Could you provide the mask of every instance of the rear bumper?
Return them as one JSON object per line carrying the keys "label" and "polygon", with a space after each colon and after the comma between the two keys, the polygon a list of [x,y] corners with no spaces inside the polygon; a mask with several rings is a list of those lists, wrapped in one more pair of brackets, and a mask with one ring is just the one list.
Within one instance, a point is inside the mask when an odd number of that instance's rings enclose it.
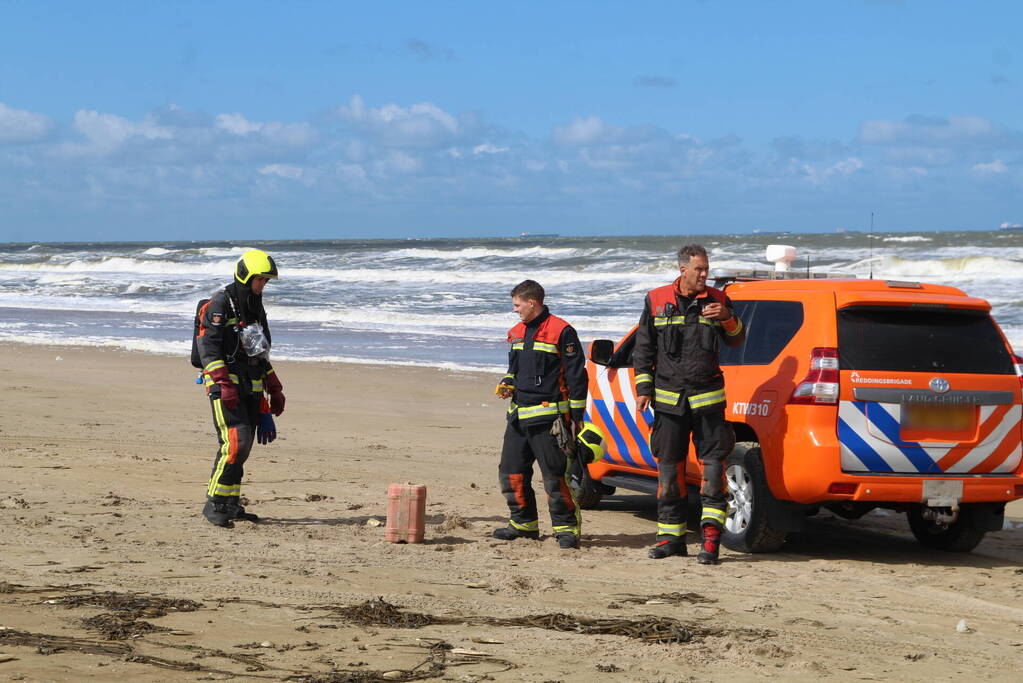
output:
{"label": "rear bumper", "polygon": [[889,477],[858,477],[847,475],[835,481],[855,485],[855,492],[851,494],[829,494],[826,487],[817,500],[805,500],[796,502],[818,502],[832,500],[844,500],[874,502],[918,503],[923,501],[923,482],[928,479],[963,481],[963,492],[960,503],[1008,502],[1023,497],[1023,477],[1010,475],[1006,476],[987,475],[982,478],[970,478],[950,476],[940,477],[908,477],[896,475]]}

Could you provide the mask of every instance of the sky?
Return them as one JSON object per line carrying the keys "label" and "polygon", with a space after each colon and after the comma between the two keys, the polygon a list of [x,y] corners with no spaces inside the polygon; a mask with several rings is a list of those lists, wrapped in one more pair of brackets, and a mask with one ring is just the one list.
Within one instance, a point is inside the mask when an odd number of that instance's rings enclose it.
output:
{"label": "sky", "polygon": [[516,236],[523,232],[580,235],[747,233],[752,230],[825,232],[866,229],[873,211],[878,230],[993,229],[1003,222],[1023,224],[1023,4],[1017,1],[873,0],[678,0],[674,2],[324,2],[202,1],[151,2],[0,0],[0,241],[203,240]]}

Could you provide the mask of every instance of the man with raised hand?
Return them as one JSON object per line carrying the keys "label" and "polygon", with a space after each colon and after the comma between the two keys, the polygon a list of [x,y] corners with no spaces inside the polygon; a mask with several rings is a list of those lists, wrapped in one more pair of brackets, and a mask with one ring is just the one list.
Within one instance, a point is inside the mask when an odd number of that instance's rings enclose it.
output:
{"label": "man with raised hand", "polygon": [[746,339],[742,321],[732,314],[732,301],[722,292],[706,284],[710,266],[705,248],[693,243],[678,250],[679,276],[673,283],[648,292],[636,336],[634,360],[638,412],[643,412],[653,403],[655,414],[651,437],[651,449],[658,462],[658,527],[655,544],[648,553],[652,559],[688,554],[685,546],[687,499],[685,472],[690,433],[703,468],[701,529],[702,542],[698,560],[701,564],[717,564],[721,533],[727,512],[723,465],[735,442],[734,432],[725,419],[724,379],[719,364],[719,345],[738,346]]}

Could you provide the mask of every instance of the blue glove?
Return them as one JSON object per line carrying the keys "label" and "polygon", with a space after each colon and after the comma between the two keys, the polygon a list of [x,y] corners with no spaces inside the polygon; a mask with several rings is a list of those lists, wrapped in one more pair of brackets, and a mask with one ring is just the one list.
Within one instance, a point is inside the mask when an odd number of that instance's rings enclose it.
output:
{"label": "blue glove", "polygon": [[257,426],[257,440],[259,444],[264,445],[269,443],[275,440],[277,435],[274,421],[271,413],[260,413]]}

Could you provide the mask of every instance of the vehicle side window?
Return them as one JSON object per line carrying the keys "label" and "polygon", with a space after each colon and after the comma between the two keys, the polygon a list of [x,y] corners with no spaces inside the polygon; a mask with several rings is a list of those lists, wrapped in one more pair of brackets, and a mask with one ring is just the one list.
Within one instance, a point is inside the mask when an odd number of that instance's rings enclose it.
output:
{"label": "vehicle side window", "polygon": [[743,325],[747,330],[747,340],[741,345],[735,347],[731,347],[721,344],[719,357],[721,366],[740,365],[743,361],[744,350],[749,342],[749,334],[750,322],[753,317],[756,303],[752,301],[733,301],[733,313],[742,321]]}
{"label": "vehicle side window", "polygon": [[612,357],[608,367],[621,368],[629,368],[633,367],[633,357],[636,338],[636,334],[632,333],[627,339],[623,341],[621,345]]}
{"label": "vehicle side window", "polygon": [[772,362],[793,337],[802,325],[804,317],[802,303],[793,301],[758,301],[752,319],[747,325],[747,337],[741,361],[743,365],[764,365]]}

